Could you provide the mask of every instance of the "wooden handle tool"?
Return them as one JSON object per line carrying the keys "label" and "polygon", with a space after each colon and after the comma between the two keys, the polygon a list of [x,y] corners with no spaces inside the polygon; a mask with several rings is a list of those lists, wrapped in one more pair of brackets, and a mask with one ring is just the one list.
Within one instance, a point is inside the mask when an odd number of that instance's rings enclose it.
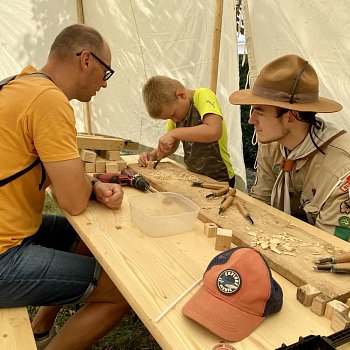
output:
{"label": "wooden handle tool", "polygon": [[218,197],[229,192],[229,186],[225,186],[227,187],[221,187],[221,188],[217,190],[213,190],[210,194],[206,195],[206,198]]}
{"label": "wooden handle tool", "polygon": [[202,188],[218,190],[222,189],[223,187],[227,187],[229,186],[227,182],[221,183],[217,183],[203,182],[197,181],[192,183],[192,186],[197,187],[202,187]]}
{"label": "wooden handle tool", "polygon": [[245,207],[244,203],[242,199],[236,197],[235,203],[236,203],[238,209],[245,218],[252,224],[254,224],[254,221],[252,219],[250,214]]}
{"label": "wooden handle tool", "polygon": [[314,266],[314,270],[317,271],[329,271],[335,273],[345,273],[350,274],[350,262],[347,262],[345,263],[330,264],[318,265]]}
{"label": "wooden handle tool", "polygon": [[153,169],[157,169],[156,168],[161,160],[163,157],[164,159],[164,155],[162,152],[157,155],[157,159],[153,167]]}
{"label": "wooden handle tool", "polygon": [[234,201],[234,197],[232,196],[228,196],[228,198],[227,196],[223,202],[222,202],[220,207],[219,208],[219,215],[223,213],[233,202]]}
{"label": "wooden handle tool", "polygon": [[326,258],[320,259],[315,262],[317,264],[322,264],[329,263],[336,264],[341,263],[350,262],[350,254],[348,251],[347,253],[339,254],[339,255]]}

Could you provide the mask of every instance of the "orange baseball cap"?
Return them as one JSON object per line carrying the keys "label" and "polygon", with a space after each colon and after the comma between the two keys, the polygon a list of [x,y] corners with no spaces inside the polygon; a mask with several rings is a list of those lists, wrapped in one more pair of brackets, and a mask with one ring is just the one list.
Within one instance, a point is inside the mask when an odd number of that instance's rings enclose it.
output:
{"label": "orange baseball cap", "polygon": [[185,304],[182,310],[183,314],[200,324],[221,338],[228,341],[238,341],[248,336],[263,321],[266,316],[276,313],[281,310],[283,302],[283,292],[278,283],[273,279],[267,263],[261,254],[253,248],[247,247],[237,247],[228,250],[216,256],[209,264],[204,274],[203,284],[193,297]]}

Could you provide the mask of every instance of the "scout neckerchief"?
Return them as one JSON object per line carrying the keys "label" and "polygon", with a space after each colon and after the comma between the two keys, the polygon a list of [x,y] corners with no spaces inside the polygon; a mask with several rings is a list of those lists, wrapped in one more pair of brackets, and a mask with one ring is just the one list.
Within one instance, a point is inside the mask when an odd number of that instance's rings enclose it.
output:
{"label": "scout neckerchief", "polygon": [[315,127],[315,125],[312,125],[310,130],[302,143],[291,151],[287,150],[282,144],[280,147],[283,158],[280,172],[273,187],[271,197],[271,206],[279,209],[291,215],[291,210],[289,188],[291,180],[290,173],[293,169],[295,160],[305,158],[317,150],[317,149],[311,139],[310,135],[310,131],[316,144],[320,148],[334,139],[339,133],[343,133],[343,131],[339,129],[334,125],[320,118],[315,117],[319,124],[320,128]]}

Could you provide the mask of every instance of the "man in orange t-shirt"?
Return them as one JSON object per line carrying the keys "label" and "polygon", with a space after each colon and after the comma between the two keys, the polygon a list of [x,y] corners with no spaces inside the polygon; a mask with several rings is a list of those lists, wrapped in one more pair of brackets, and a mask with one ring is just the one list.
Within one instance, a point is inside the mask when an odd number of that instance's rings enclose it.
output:
{"label": "man in orange t-shirt", "polygon": [[[122,203],[123,191],[119,185],[96,182],[86,175],[78,153],[74,113],[69,101],[74,98],[85,103],[102,88],[106,88],[113,71],[110,67],[111,53],[109,46],[96,30],[88,26],[75,24],[66,28],[56,37],[51,47],[47,62],[39,71],[29,65],[17,77],[0,90],[0,157],[2,164],[0,171],[0,307],[15,307],[33,305],[41,306],[32,323],[33,331],[36,337],[38,348],[44,348],[50,341],[50,349],[86,349],[112,329],[131,308],[98,263],[81,242],[73,228],[63,216],[50,216],[42,214],[45,197],[45,187],[52,185],[59,207],[72,215],[77,215],[84,211],[91,195],[111,209],[118,209]],[[85,304],[55,336],[53,322],[61,304],[80,303]]]}

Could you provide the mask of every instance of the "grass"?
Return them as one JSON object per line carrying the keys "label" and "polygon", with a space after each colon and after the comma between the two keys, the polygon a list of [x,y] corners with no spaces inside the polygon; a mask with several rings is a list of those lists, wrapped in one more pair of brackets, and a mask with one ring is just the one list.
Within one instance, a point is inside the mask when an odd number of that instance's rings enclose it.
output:
{"label": "grass", "polygon": [[[116,328],[115,328],[96,344],[89,349],[94,350],[131,350],[135,349],[142,350],[161,350],[160,347],[151,335],[136,314],[131,310],[124,318]],[[56,318],[55,324],[62,327],[66,320],[77,311],[76,305],[65,305],[60,311]],[[44,212],[47,213],[61,214],[61,211],[57,207],[54,201],[47,195],[45,202]],[[28,307],[28,312],[31,319],[33,318],[39,307]]]}

